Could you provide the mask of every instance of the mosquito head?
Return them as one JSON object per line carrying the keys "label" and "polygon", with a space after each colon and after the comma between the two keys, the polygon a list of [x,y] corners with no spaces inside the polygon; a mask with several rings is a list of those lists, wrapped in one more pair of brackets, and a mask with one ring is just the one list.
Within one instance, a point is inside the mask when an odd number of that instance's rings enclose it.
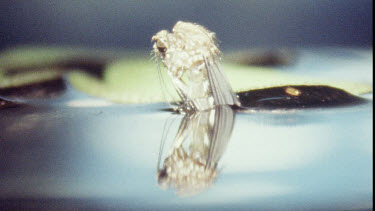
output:
{"label": "mosquito head", "polygon": [[155,55],[159,55],[162,59],[164,59],[167,51],[169,47],[169,45],[167,35],[169,34],[167,30],[162,30],[152,37],[152,41],[154,41],[154,43],[153,47]]}
{"label": "mosquito head", "polygon": [[173,72],[188,70],[198,66],[203,63],[203,57],[212,58],[218,56],[220,53],[216,42],[215,33],[212,32],[197,24],[188,22],[178,21],[173,28],[171,32],[164,30],[160,31],[152,37],[152,42],[154,40],[153,51],[158,57],[162,59],[164,65]]}

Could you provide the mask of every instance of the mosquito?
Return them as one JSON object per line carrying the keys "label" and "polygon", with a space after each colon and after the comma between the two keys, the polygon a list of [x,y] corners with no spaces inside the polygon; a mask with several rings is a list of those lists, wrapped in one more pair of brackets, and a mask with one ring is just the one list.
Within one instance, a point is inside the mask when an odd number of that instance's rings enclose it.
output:
{"label": "mosquito", "polygon": [[221,53],[217,44],[215,34],[204,27],[195,23],[178,21],[173,28],[171,32],[164,30],[160,31],[152,37],[152,41],[154,41],[153,50],[156,56],[160,58],[163,64],[167,69],[168,74],[172,82],[174,87],[182,102],[177,109],[183,112],[200,111],[211,109],[217,105],[228,105],[241,106],[238,98],[232,89],[224,73],[220,67],[219,62],[221,59]]}

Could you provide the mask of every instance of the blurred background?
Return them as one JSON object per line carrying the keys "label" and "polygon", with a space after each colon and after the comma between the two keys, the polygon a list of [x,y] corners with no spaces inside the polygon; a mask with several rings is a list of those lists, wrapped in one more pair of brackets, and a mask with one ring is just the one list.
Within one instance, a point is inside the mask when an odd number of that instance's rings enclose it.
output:
{"label": "blurred background", "polygon": [[338,46],[363,47],[372,47],[373,35],[372,8],[373,4],[371,0],[316,0],[312,1],[290,0],[280,1],[276,0],[194,1],[179,0],[173,1],[142,1],[112,0],[108,1],[98,0],[81,1],[67,0],[62,1],[56,0],[2,0],[0,4],[0,49],[26,44],[43,44],[114,48],[143,49],[151,49],[151,36],[161,29],[171,29],[178,20],[196,22],[217,33],[222,49],[263,47]]}

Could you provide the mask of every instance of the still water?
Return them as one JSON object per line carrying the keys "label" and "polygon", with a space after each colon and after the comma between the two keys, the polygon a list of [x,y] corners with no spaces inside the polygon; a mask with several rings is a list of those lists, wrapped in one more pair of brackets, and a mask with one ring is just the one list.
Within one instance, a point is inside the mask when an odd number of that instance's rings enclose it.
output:
{"label": "still water", "polygon": [[[68,88],[67,93],[59,99],[45,102],[29,102],[28,106],[0,110],[0,203],[6,207],[79,208],[138,208],[159,209],[163,208],[180,209],[246,209],[361,209],[372,208],[373,180],[372,101],[361,105],[336,108],[324,108],[296,110],[263,111],[247,114],[226,109],[194,116],[185,116],[162,111],[169,106],[165,104],[141,105],[117,105],[86,96]],[[213,180],[208,180],[195,192],[186,195],[173,181],[163,185],[160,179],[163,167],[176,148],[181,151],[179,147],[184,147],[209,169],[214,172]],[[217,145],[213,147],[198,138],[207,136],[216,138]],[[184,143],[175,144],[188,137]],[[199,184],[199,180],[189,187]]]}
{"label": "still water", "polygon": [[[163,150],[167,152],[171,146],[183,116],[158,110],[166,105],[142,106],[110,106],[93,108],[65,107],[31,107],[19,109],[11,115],[1,112],[0,117],[1,131],[0,198],[77,199],[90,201],[84,202],[94,206],[137,207],[155,208],[160,207],[207,207],[302,208],[368,208],[372,206],[372,102],[361,106],[331,109],[318,109],[280,113],[236,114],[232,134],[218,163],[218,175],[213,185],[197,195],[186,197],[179,196],[174,188],[163,190],[157,183],[157,169],[162,133],[167,133]],[[164,126],[166,122],[171,125],[167,132]]]}

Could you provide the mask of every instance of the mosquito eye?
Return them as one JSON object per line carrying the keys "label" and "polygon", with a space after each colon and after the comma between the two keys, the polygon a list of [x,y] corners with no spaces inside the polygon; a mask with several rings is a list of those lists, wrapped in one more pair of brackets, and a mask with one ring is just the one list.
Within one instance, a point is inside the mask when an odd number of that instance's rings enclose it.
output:
{"label": "mosquito eye", "polygon": [[159,52],[161,53],[165,53],[167,50],[166,44],[162,41],[160,40],[156,40],[156,46]]}
{"label": "mosquito eye", "polygon": [[166,47],[157,47],[159,52],[164,53],[168,50],[167,49]]}

